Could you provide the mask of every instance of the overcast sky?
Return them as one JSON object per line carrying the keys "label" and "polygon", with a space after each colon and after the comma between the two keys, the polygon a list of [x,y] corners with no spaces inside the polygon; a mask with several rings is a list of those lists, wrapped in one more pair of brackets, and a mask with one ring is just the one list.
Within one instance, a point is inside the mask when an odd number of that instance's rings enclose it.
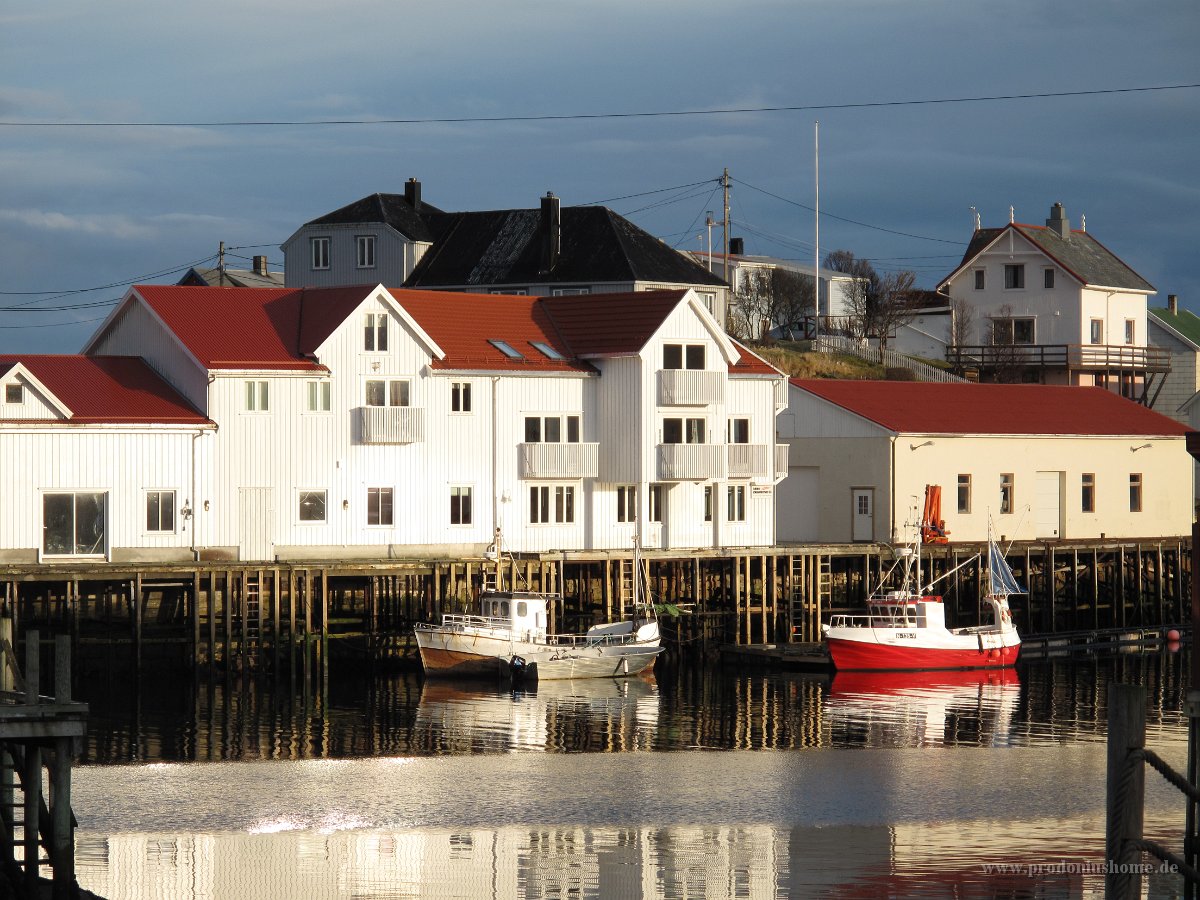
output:
{"label": "overcast sky", "polygon": [[262,252],[281,270],[280,243],[304,222],[373,192],[400,192],[409,176],[421,180],[425,200],[447,210],[531,207],[550,189],[569,205],[601,201],[677,247],[700,250],[706,209],[720,215],[719,175],[726,166],[734,180],[731,219],[748,252],[812,260],[814,232],[813,122],[820,122],[820,249],[848,248],[886,270],[911,267],[930,288],[961,259],[976,206],[986,227],[1003,225],[1013,205],[1018,221],[1041,224],[1055,202],[1157,288],[1156,306],[1170,293],[1200,311],[1196,224],[1200,203],[1200,88],[984,102],[707,115],[490,123],[222,127],[210,125],[132,126],[31,123],[184,123],[554,116],[849,104],[1131,88],[1200,83],[1200,13],[1194,0],[981,3],[970,0],[650,0],[399,3],[389,0],[220,0],[197,4],[10,0],[0,10],[0,302],[0,352],[77,352],[109,306],[34,312],[12,310],[114,302],[133,281],[173,283],[192,263],[210,262],[222,240],[244,258]]}

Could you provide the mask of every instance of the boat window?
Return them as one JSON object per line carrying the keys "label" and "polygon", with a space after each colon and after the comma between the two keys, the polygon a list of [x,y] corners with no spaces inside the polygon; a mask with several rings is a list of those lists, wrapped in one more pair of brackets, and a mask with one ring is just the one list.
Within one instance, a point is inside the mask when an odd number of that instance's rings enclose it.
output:
{"label": "boat window", "polygon": [[517,603],[517,616],[523,618],[527,616],[527,604],[524,600]]}
{"label": "boat window", "polygon": [[507,600],[502,600],[504,601],[500,601],[500,613],[501,617],[507,617],[509,613],[509,604]]}

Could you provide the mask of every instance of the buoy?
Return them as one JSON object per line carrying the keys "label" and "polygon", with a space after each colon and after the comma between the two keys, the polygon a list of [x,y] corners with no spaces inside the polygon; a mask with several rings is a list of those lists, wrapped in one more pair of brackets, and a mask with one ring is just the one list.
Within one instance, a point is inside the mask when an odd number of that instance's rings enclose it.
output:
{"label": "buoy", "polygon": [[1178,652],[1181,646],[1179,640],[1167,641],[1167,650],[1172,653]]}
{"label": "buoy", "polygon": [[1179,631],[1175,629],[1171,629],[1167,632],[1166,637],[1169,642],[1179,642],[1181,636]]}

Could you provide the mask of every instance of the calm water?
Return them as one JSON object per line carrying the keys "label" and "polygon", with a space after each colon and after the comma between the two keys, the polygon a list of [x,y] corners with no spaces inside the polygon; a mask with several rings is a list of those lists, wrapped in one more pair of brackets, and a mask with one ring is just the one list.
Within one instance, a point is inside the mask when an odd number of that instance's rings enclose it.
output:
{"label": "calm water", "polygon": [[[118,684],[89,683],[92,727],[75,785],[78,869],[82,885],[108,898],[595,897],[1019,897],[1102,896],[1103,876],[1087,870],[1103,857],[1106,693],[1110,681],[1141,683],[1149,688],[1148,743],[1180,770],[1186,757],[1186,656],[1156,652],[1027,662],[1012,673],[847,675],[753,674],[664,666],[650,679],[545,684],[529,691],[423,685],[417,675],[354,680],[334,671],[329,692],[295,696],[267,682],[197,684],[160,679],[118,703]],[[1184,805],[1153,772],[1147,779],[1147,835],[1178,848]],[[1173,896],[1180,888],[1173,876],[1154,875],[1149,896]],[[1003,875],[989,871],[991,864],[1017,867]]]}

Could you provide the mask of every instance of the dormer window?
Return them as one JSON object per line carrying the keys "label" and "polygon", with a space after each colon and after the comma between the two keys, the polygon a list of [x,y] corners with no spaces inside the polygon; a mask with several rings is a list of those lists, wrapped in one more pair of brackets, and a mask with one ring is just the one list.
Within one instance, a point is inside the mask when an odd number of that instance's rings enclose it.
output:
{"label": "dormer window", "polygon": [[5,402],[9,404],[18,404],[23,403],[23,385],[17,383],[13,384],[7,384],[5,387]]}

